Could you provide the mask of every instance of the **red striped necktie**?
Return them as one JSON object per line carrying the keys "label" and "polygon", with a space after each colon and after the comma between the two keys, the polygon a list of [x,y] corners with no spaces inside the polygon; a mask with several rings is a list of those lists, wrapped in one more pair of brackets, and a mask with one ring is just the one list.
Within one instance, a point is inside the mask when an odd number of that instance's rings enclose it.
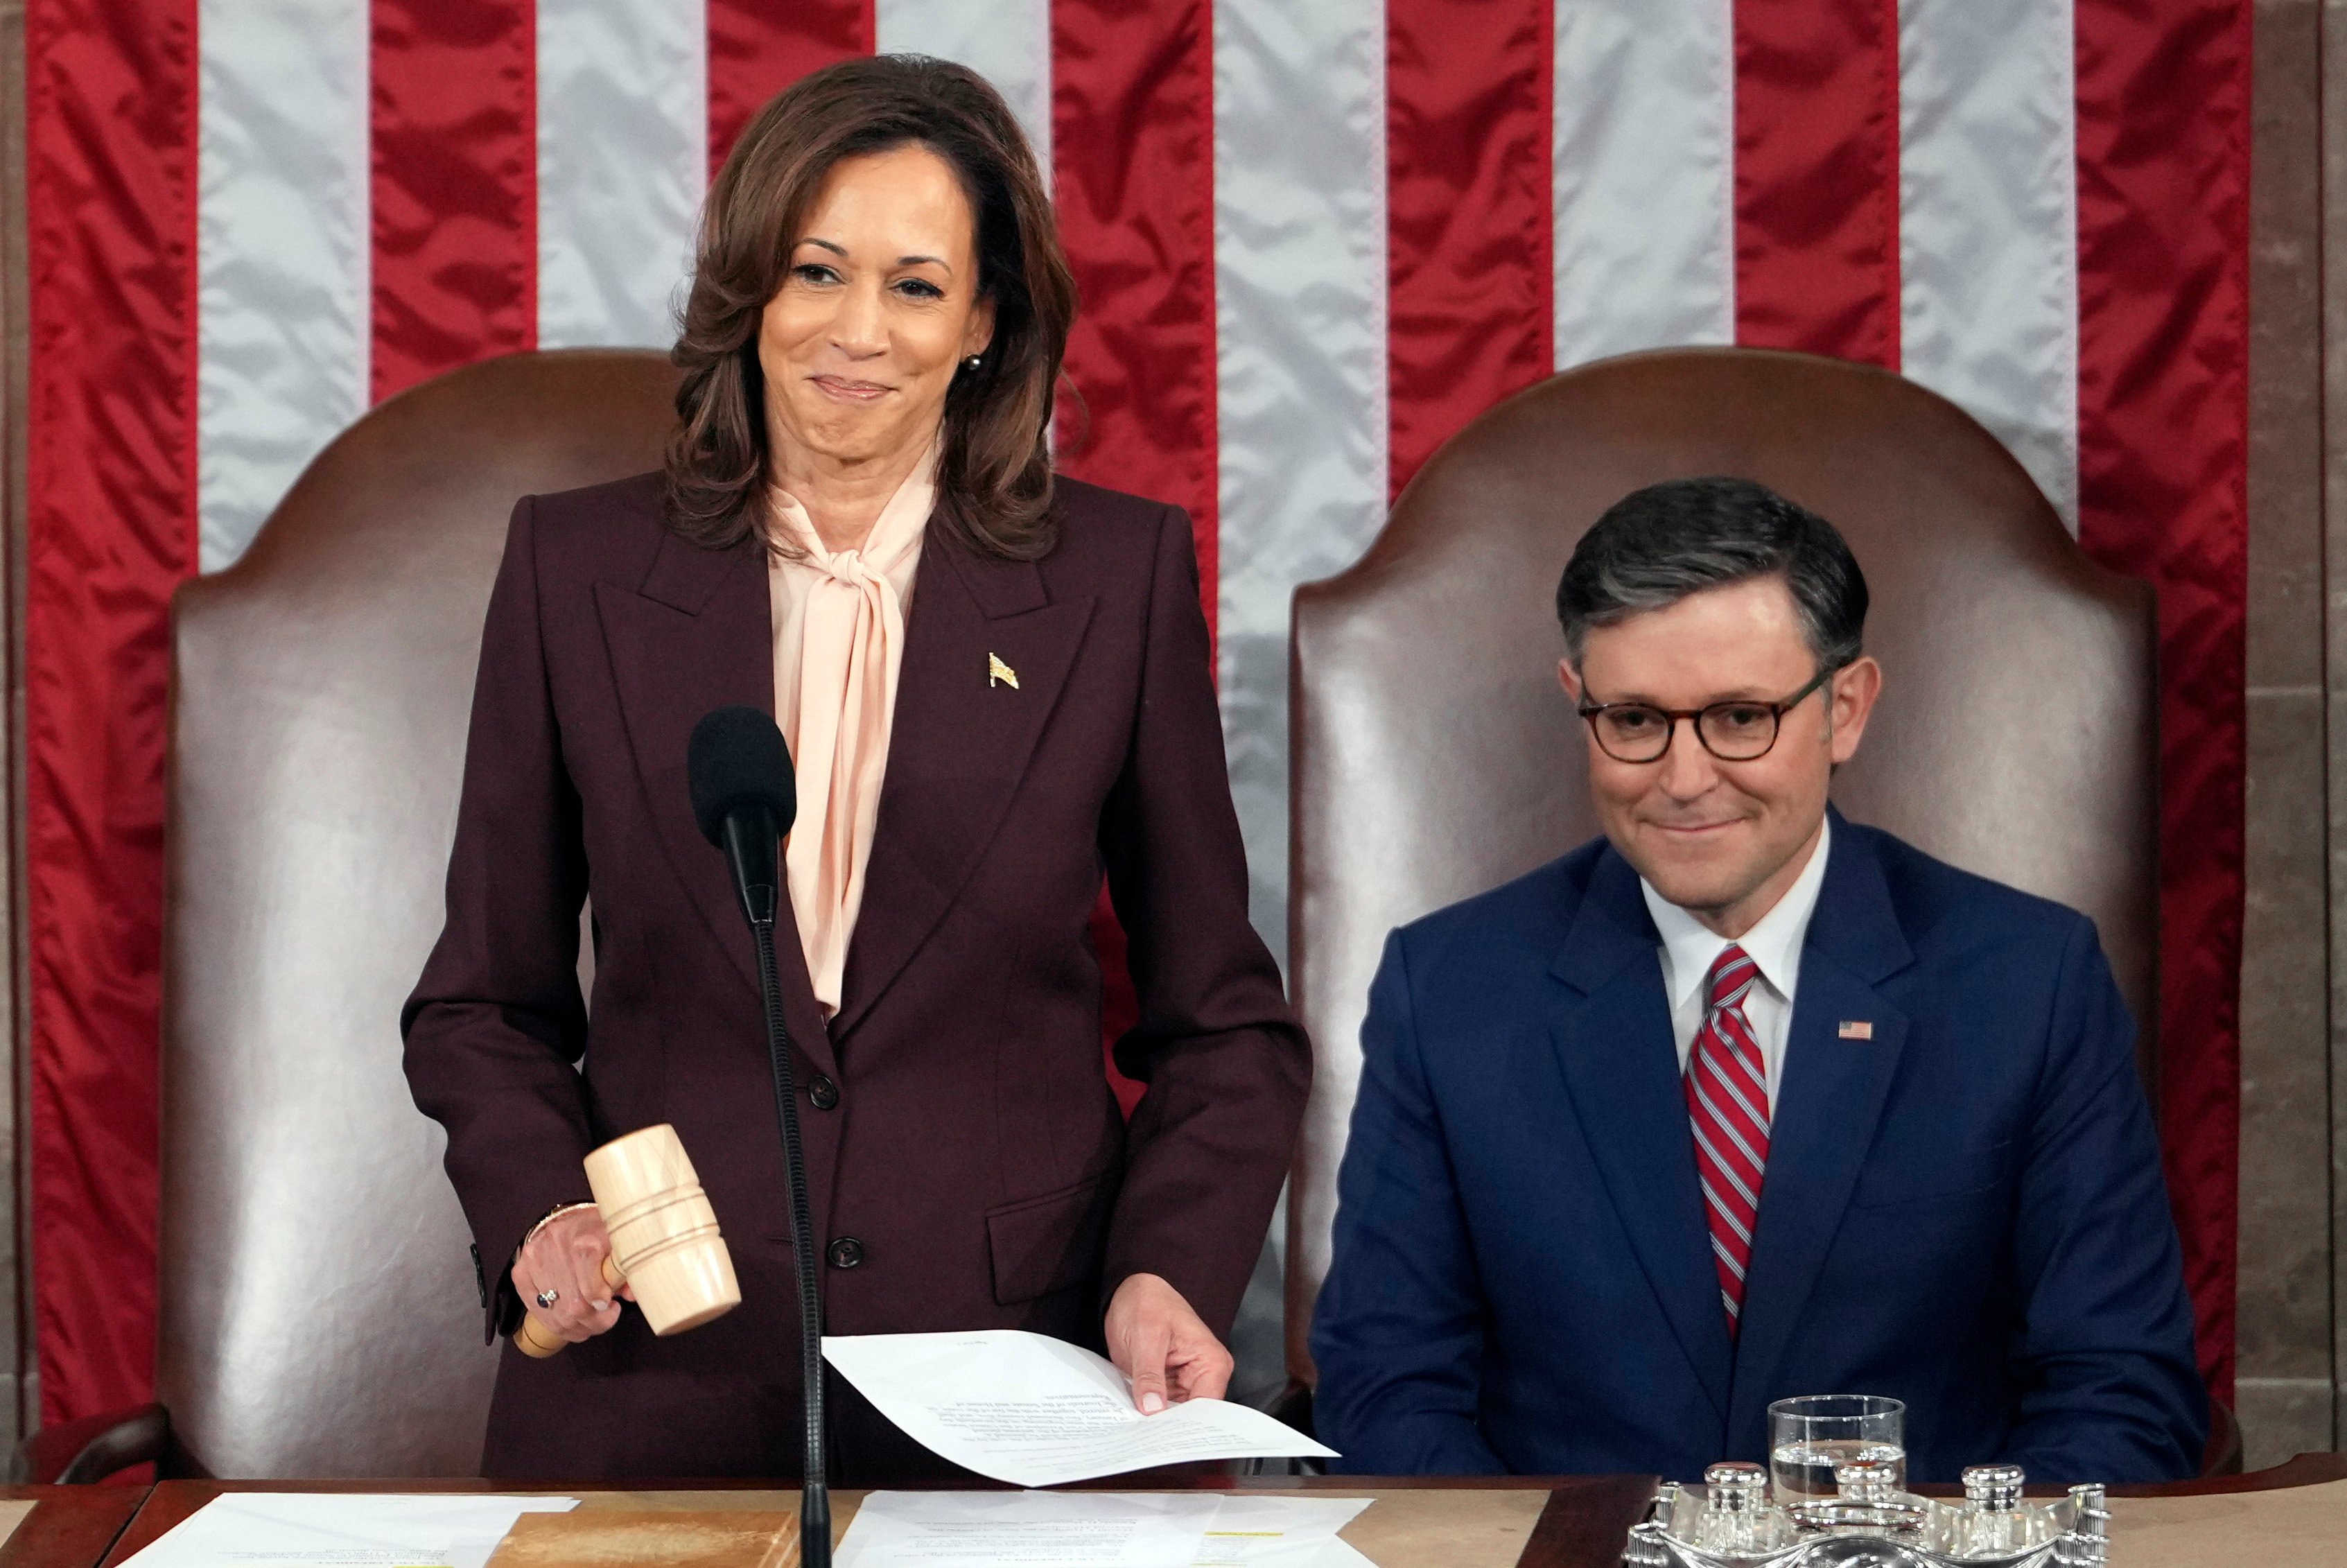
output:
{"label": "red striped necktie", "polygon": [[1730,1337],[1737,1336],[1769,1142],[1769,1121],[1763,1058],[1742,1003],[1759,976],[1755,963],[1738,946],[1729,945],[1714,962],[1706,980],[1706,1011],[1693,1045],[1685,1079],[1697,1168]]}

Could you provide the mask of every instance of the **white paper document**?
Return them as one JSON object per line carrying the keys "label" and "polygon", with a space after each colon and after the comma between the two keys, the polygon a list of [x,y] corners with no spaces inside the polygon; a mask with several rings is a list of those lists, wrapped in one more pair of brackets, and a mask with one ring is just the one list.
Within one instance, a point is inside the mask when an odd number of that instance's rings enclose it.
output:
{"label": "white paper document", "polygon": [[934,1453],[978,1473],[1020,1486],[1049,1486],[1163,1464],[1245,1457],[1336,1457],[1334,1451],[1258,1410],[1223,1400],[1191,1399],[1150,1417],[1134,1409],[1127,1380],[1108,1360],[1086,1349],[1037,1333],[1000,1330],[825,1337],[825,1356],[881,1413]]}
{"label": "white paper document", "polygon": [[1335,1536],[1368,1507],[1368,1498],[1224,1498],[1192,1563],[1194,1568],[1331,1568],[1337,1563],[1364,1563],[1365,1557]]}
{"label": "white paper document", "polygon": [[1368,1561],[1337,1536],[1337,1532],[1371,1504],[1369,1499],[1241,1495],[1224,1496],[1192,1562],[1193,1568],[1349,1568]]}
{"label": "white paper document", "polygon": [[879,1492],[863,1501],[841,1544],[836,1568],[1352,1568],[1368,1562],[1335,1534],[1369,1504],[1367,1499],[1229,1497],[1196,1493],[974,1492]]}
{"label": "white paper document", "polygon": [[229,1568],[232,1565],[265,1565],[269,1568],[481,1568],[522,1512],[565,1512],[578,1506],[576,1498],[454,1494],[373,1494],[233,1492],[219,1495],[129,1560],[124,1568]]}
{"label": "white paper document", "polygon": [[1006,1565],[1080,1568],[1191,1568],[1220,1501],[1213,1495],[1033,1492],[880,1492],[865,1498],[841,1544],[836,1568],[1002,1568]]}

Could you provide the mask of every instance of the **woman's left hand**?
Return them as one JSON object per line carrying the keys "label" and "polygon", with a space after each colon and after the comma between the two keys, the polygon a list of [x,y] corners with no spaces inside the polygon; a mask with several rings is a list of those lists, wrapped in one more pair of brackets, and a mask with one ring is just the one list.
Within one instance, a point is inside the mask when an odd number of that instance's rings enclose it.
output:
{"label": "woman's left hand", "polygon": [[1105,1317],[1105,1337],[1111,1360],[1129,1378],[1135,1405],[1143,1414],[1157,1414],[1170,1404],[1195,1398],[1224,1398],[1235,1366],[1233,1356],[1204,1325],[1182,1295],[1163,1277],[1148,1273],[1128,1276],[1115,1290]]}

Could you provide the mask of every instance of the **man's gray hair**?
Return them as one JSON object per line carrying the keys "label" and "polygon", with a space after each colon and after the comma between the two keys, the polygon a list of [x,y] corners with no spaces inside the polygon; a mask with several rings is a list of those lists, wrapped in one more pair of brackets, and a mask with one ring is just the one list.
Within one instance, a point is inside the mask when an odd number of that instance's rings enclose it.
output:
{"label": "man's gray hair", "polygon": [[1588,630],[1673,604],[1696,592],[1767,576],[1781,577],[1791,594],[1805,639],[1822,670],[1839,669],[1860,657],[1869,597],[1865,579],[1844,538],[1827,520],[1751,480],[1713,477],[1659,483],[1634,492],[1610,507],[1581,538],[1560,580],[1555,601],[1571,663],[1579,668]]}

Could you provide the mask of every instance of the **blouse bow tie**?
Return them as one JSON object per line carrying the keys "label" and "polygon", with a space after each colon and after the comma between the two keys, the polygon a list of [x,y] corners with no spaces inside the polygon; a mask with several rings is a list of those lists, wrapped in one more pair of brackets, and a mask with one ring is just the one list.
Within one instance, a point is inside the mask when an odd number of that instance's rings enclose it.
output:
{"label": "blouse bow tie", "polygon": [[[778,488],[773,495],[775,535],[800,553],[770,556],[770,589],[775,606],[777,709],[794,763],[799,809],[784,851],[785,880],[815,993],[827,1016],[839,1010],[848,943],[860,908],[887,762],[905,638],[904,612],[934,496],[935,447],[892,496],[858,548],[826,551],[803,505]],[[783,612],[795,598],[798,614]]]}

